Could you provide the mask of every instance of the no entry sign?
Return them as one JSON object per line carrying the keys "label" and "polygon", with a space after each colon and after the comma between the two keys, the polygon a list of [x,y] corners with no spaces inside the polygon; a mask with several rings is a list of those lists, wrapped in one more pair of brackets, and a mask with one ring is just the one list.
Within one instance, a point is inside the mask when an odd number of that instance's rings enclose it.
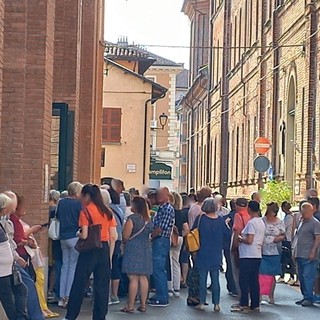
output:
{"label": "no entry sign", "polygon": [[257,138],[254,145],[256,150],[257,154],[262,155],[264,155],[270,150],[271,144],[268,138],[264,137],[260,137],[258,138]]}

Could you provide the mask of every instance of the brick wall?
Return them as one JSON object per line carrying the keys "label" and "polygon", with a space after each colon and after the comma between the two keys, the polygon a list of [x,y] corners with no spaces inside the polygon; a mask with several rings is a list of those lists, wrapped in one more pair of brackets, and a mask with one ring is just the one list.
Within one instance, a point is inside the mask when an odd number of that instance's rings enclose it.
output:
{"label": "brick wall", "polygon": [[[253,161],[256,156],[254,149],[254,141],[258,136],[265,135],[272,141],[272,148],[267,154],[275,170],[275,176],[280,179],[286,179],[295,189],[298,199],[307,187],[311,186],[311,165],[313,164],[317,177],[320,178],[320,151],[319,140],[320,126],[318,125],[320,116],[319,99],[317,98],[318,74],[317,44],[319,40],[319,4],[307,4],[303,1],[290,1],[275,9],[273,1],[255,0],[235,0],[231,2],[226,1],[214,2],[212,22],[213,50],[211,101],[211,150],[212,156],[210,161],[211,171],[211,186],[227,192],[229,196],[246,195],[255,190],[268,178],[266,174],[259,176],[253,168]],[[205,150],[201,148],[195,148],[194,159],[188,158],[188,168],[195,167],[195,172],[199,171],[204,164],[202,160]],[[200,134],[195,136],[195,145],[202,146],[203,138]],[[203,184],[202,176],[195,173],[196,179],[195,186]],[[216,48],[228,44],[228,34],[230,51]],[[196,112],[197,118],[194,123],[201,122],[201,112]],[[228,17],[226,6],[227,2],[230,6],[230,17]],[[285,45],[277,50],[271,44]],[[284,123],[286,127],[285,135],[280,129]],[[293,95],[289,92],[290,82],[293,86]],[[227,191],[223,184],[224,179],[227,183]],[[315,126],[311,119],[315,117]],[[290,108],[295,110],[290,113]]]}
{"label": "brick wall", "polygon": [[78,171],[78,141],[79,137],[78,133],[79,129],[79,115],[80,81],[80,63],[81,53],[80,49],[81,37],[81,0],[56,0],[55,13],[55,31],[54,54],[54,81],[53,102],[63,102],[68,104],[70,109],[75,112],[74,137],[74,158],[73,171],[74,179],[77,179]]}
{"label": "brick wall", "polygon": [[80,96],[79,143],[78,178],[84,182],[94,182],[98,183],[100,179],[101,135],[102,125],[102,107],[103,51],[103,9],[103,0],[97,1],[83,0],[82,25],[81,62]]}
{"label": "brick wall", "polygon": [[[3,89],[1,123],[1,152],[0,171],[1,189],[11,189],[26,196],[28,213],[27,219],[29,223],[45,223],[48,219],[48,210],[45,193],[46,189],[45,167],[50,168],[50,139],[53,67],[54,27],[54,0],[33,1],[21,0],[5,1],[4,41],[3,58]],[[45,251],[46,245],[46,235],[42,235],[40,243]]]}

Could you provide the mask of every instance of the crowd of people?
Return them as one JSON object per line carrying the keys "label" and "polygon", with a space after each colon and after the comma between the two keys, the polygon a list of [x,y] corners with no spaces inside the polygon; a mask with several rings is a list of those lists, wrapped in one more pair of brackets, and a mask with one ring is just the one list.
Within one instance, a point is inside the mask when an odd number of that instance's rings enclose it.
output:
{"label": "crowd of people", "polygon": [[[306,308],[320,301],[319,247],[320,243],[320,222],[319,199],[316,190],[309,190],[297,211],[293,213],[290,202],[261,204],[260,192],[253,192],[251,199],[241,198],[233,199],[227,202],[224,196],[207,187],[180,194],[165,187],[157,190],[147,190],[141,194],[134,188],[126,192],[123,181],[114,178],[109,184],[101,186],[72,182],[64,192],[50,191],[50,200],[48,224],[30,226],[24,221],[27,199],[9,190],[0,195],[0,301],[9,320],[41,320],[60,316],[49,309],[48,303],[56,302],[59,307],[66,309],[65,320],[75,320],[79,316],[84,297],[89,295],[93,300],[93,319],[105,319],[109,306],[119,304],[121,296],[128,295],[127,304],[120,311],[124,313],[134,313],[136,301],[140,302],[137,311],[143,313],[147,311],[147,307],[167,307],[171,297],[180,297],[180,290],[188,290],[187,304],[202,312],[207,306],[207,290],[211,289],[213,312],[220,312],[220,273],[224,270],[228,293],[239,301],[231,306],[231,312],[259,312],[261,302],[267,299],[268,303],[275,304],[276,283],[285,283],[299,287],[303,298],[295,303]],[[49,229],[49,267],[48,292],[46,297],[44,262],[34,235]],[[198,243],[197,250],[190,250],[190,234]],[[58,235],[53,236],[50,229],[59,225]],[[285,216],[282,220],[279,215],[280,211]]]}

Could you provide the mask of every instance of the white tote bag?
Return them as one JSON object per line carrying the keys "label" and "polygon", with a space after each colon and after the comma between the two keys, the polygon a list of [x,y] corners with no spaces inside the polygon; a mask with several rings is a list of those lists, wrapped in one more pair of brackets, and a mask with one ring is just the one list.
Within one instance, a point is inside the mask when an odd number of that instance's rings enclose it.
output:
{"label": "white tote bag", "polygon": [[53,240],[59,240],[60,238],[60,222],[56,217],[52,219],[51,220],[50,225],[48,231],[48,237]]}

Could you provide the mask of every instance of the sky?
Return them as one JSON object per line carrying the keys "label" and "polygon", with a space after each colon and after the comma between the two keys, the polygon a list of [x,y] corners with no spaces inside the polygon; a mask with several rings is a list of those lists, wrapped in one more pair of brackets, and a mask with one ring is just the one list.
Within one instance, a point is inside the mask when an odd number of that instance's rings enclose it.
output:
{"label": "sky", "polygon": [[189,42],[190,26],[188,17],[181,12],[182,5],[185,0],[105,0],[106,11],[105,14],[105,40],[113,42],[117,42],[118,38],[122,36],[128,37],[129,44],[133,43],[146,46],[148,50],[163,57],[174,61],[178,63],[184,63],[187,68],[189,64],[189,49],[183,48],[155,47],[151,45],[174,46],[189,46]]}

